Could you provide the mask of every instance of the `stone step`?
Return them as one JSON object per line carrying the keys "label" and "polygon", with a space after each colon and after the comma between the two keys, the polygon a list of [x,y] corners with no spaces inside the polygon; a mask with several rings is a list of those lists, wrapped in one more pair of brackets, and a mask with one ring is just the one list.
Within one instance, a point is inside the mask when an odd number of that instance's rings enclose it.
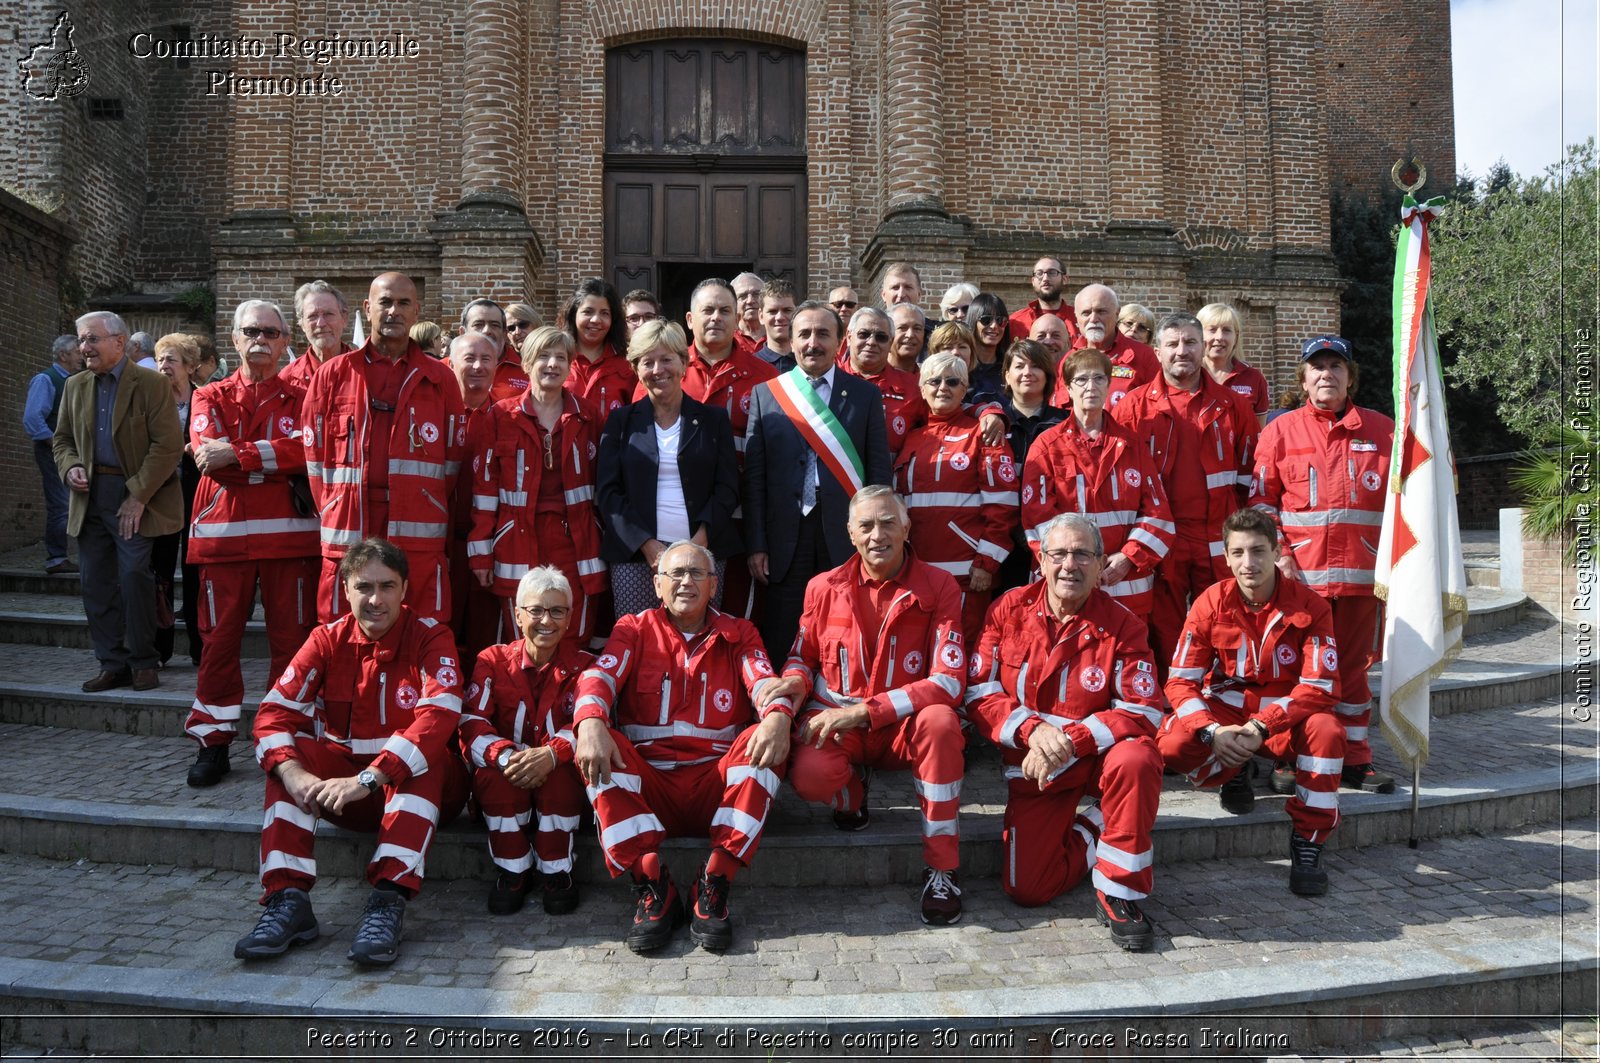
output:
{"label": "stone step", "polygon": [[[0,643],[87,649],[91,647],[87,620],[84,614],[81,597],[49,594],[11,592],[0,595]],[[264,623],[258,619],[247,620],[242,649],[243,656],[265,658],[268,653]],[[180,616],[177,626],[175,658],[188,658],[188,639]]]}
{"label": "stone step", "polygon": [[[5,724],[0,731],[10,770],[0,792],[0,851],[63,859],[83,858],[251,871],[258,866],[262,779],[242,746],[235,749],[235,770],[217,787],[195,791],[184,784],[194,745],[185,738],[157,738]],[[1594,736],[1569,724],[1576,706],[1544,701],[1491,713],[1465,714],[1435,721],[1417,821],[1423,836],[1517,827],[1593,810],[1599,770],[1593,760]],[[922,868],[920,819],[908,772],[875,775],[871,792],[872,826],[857,835],[835,831],[826,808],[805,803],[784,787],[748,877],[755,882],[780,885],[871,884],[918,881]],[[1167,863],[1236,856],[1273,856],[1285,846],[1284,800],[1259,781],[1257,809],[1241,817],[1222,812],[1214,792],[1195,792],[1179,777],[1166,778],[1155,835],[1156,860]],[[1005,790],[996,749],[985,744],[970,751],[962,799],[963,868],[970,877],[998,875]],[[1375,767],[1402,779],[1394,795],[1341,792],[1343,822],[1331,844],[1349,846],[1402,841],[1410,831],[1409,776],[1381,739],[1375,750]],[[431,879],[484,878],[491,873],[482,829],[464,816],[438,832],[428,859]],[[318,863],[324,874],[357,875],[370,854],[372,838],[319,823]],[[598,882],[605,877],[598,848],[587,830],[579,845],[579,878]],[[704,840],[674,840],[669,849],[702,852]]]}
{"label": "stone step", "polygon": [[[160,736],[179,735],[194,694],[196,670],[180,652],[160,675],[160,689],[144,692],[121,689],[95,695],[81,693],[80,684],[96,672],[96,664],[85,650],[0,642],[0,722]],[[1434,683],[1431,700],[1435,717],[1526,702],[1575,691],[1575,653],[1564,661],[1563,628],[1546,613],[1524,610],[1516,622],[1469,637],[1461,654]],[[268,667],[265,658],[247,656],[241,660],[246,692],[241,731],[247,734],[261,693],[266,688]],[[1381,667],[1373,672],[1373,691],[1379,690]]]}
{"label": "stone step", "polygon": [[[1416,851],[1394,843],[1329,853],[1330,893],[1311,900],[1288,893],[1284,857],[1215,859],[1161,868],[1145,910],[1157,929],[1151,952],[1123,953],[1093,919],[1087,884],[1037,910],[1015,907],[992,881],[964,881],[962,922],[933,930],[917,922],[915,891],[904,886],[734,887],[735,945],[720,956],[694,948],[683,931],[656,956],[636,957],[620,944],[633,902],[623,883],[589,888],[577,912],[549,918],[534,905],[515,917],[487,917],[480,882],[431,882],[407,909],[404,944],[393,968],[364,972],[344,958],[367,887],[358,877],[324,879],[313,893],[323,937],[270,963],[235,962],[231,945],[254,924],[257,886],[248,872],[0,855],[0,954],[7,956],[0,1005],[4,1043],[99,1053],[303,1058],[341,1055],[395,1058],[412,1037],[459,1054],[688,1059],[847,1056],[1035,1058],[1267,1057],[1433,1032],[1456,1035],[1478,1016],[1577,1014],[1592,1006],[1597,971],[1594,876],[1571,871],[1595,864],[1593,823],[1583,817],[1536,829],[1427,839]],[[318,1041],[324,1035],[369,1037],[364,1044]]]}
{"label": "stone step", "polygon": [[1499,588],[1501,584],[1500,565],[1498,559],[1492,562],[1478,562],[1468,559],[1464,566],[1468,584],[1473,587]]}
{"label": "stone step", "polygon": [[1476,636],[1513,627],[1525,618],[1531,606],[1530,600],[1521,591],[1502,591],[1497,587],[1469,586],[1466,595],[1469,607],[1468,617],[1464,630],[1464,637],[1470,639]]}

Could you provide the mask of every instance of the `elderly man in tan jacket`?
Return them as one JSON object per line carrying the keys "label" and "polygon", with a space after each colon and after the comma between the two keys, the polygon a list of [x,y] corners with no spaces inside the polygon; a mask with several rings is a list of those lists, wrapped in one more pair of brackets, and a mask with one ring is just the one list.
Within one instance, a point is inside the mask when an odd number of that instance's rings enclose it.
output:
{"label": "elderly man in tan jacket", "polygon": [[184,507],[176,469],[183,449],[182,430],[167,378],[124,357],[129,330],[120,317],[110,312],[92,312],[76,320],[78,342],[90,372],[77,374],[65,384],[53,444],[54,459],[70,492],[68,532],[78,538],[83,599],[99,673],[82,685],[86,693],[127,686],[143,691],[159,686],[155,637],[157,626],[156,581],[151,565],[152,539],[181,529]]}

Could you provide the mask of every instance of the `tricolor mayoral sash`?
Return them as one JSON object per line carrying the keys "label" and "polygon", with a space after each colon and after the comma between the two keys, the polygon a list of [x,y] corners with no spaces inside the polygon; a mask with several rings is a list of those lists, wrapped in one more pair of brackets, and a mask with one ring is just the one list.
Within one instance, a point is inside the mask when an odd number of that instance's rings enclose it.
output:
{"label": "tricolor mayoral sash", "polygon": [[864,486],[864,468],[862,460],[849,436],[832,411],[823,403],[802,369],[798,366],[771,381],[772,392],[780,408],[850,497]]}

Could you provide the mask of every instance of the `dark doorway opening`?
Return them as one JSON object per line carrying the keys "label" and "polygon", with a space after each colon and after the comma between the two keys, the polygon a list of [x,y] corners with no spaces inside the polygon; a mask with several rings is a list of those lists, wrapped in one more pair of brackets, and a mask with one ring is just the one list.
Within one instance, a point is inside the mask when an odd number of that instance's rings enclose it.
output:
{"label": "dark doorway opening", "polygon": [[669,320],[682,324],[689,307],[690,296],[696,286],[705,279],[717,277],[730,282],[739,273],[751,271],[752,263],[658,262],[656,267],[657,277],[656,293],[662,304],[664,316]]}

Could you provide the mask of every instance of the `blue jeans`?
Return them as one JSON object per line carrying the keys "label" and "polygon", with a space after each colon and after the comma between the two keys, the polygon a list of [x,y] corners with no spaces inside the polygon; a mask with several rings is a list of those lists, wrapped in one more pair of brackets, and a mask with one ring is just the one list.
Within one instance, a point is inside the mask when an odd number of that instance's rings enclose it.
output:
{"label": "blue jeans", "polygon": [[68,540],[67,527],[69,498],[67,489],[60,477],[53,454],[52,440],[46,439],[33,441],[34,454],[41,476],[46,512],[44,540],[47,552],[47,565],[68,559]]}

